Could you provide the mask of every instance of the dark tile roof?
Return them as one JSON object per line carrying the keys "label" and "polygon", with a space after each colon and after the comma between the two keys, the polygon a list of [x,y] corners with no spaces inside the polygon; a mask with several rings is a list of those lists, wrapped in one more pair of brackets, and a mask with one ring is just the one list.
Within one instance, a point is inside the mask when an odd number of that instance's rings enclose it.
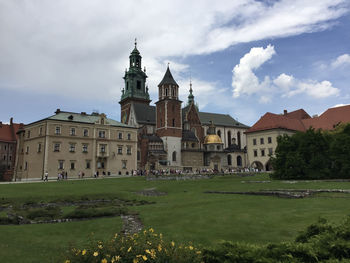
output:
{"label": "dark tile roof", "polygon": [[162,80],[158,85],[159,86],[160,86],[164,84],[178,85],[174,79],[170,71],[169,66],[168,66],[167,70]]}
{"label": "dark tile roof", "polygon": [[211,120],[215,126],[227,126],[232,127],[249,128],[249,126],[243,124],[237,121],[230,116],[231,115],[225,114],[212,113],[204,112],[197,112],[199,113],[199,117],[202,124],[203,125],[210,125]]}
{"label": "dark tile roof", "polygon": [[134,107],[136,118],[137,123],[144,124],[151,124],[155,125],[156,123],[156,107],[145,104],[139,103],[134,103]]}
{"label": "dark tile roof", "polygon": [[182,132],[182,141],[189,141],[198,142],[198,140],[195,134],[193,133],[195,132],[184,130]]}

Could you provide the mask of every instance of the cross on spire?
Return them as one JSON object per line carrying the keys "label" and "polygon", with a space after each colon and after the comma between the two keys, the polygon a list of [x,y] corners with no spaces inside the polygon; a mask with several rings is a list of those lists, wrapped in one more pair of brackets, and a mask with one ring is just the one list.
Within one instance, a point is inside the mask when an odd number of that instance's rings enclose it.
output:
{"label": "cross on spire", "polygon": [[135,43],[134,41],[135,47],[136,49],[137,45],[137,38],[135,38]]}

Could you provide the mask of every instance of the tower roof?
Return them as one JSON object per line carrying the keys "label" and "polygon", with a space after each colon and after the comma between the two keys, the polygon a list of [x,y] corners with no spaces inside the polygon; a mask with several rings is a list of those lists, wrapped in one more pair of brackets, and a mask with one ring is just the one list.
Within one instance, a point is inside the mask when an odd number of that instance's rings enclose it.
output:
{"label": "tower roof", "polygon": [[162,80],[159,84],[158,86],[164,85],[165,84],[169,84],[178,86],[178,85],[174,79],[170,71],[169,66],[168,64],[167,70]]}

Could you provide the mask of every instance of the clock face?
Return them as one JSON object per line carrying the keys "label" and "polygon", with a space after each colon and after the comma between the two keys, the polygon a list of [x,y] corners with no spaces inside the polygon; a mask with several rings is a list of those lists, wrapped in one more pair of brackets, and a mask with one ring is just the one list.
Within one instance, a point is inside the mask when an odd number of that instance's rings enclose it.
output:
{"label": "clock face", "polygon": [[128,113],[124,112],[122,118],[122,123],[126,124],[127,120],[127,114]]}

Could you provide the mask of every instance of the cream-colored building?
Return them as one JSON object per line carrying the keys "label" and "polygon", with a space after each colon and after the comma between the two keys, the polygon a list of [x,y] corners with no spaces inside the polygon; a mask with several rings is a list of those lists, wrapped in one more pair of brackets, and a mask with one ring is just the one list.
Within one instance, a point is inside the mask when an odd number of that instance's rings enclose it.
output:
{"label": "cream-colored building", "polygon": [[108,118],[103,114],[94,113],[90,114],[82,113],[63,112],[58,109],[53,116],[25,125],[23,130],[19,131],[19,141],[17,151],[16,169],[14,180],[19,180],[42,179],[47,170],[49,178],[57,178],[58,174],[64,172],[68,174],[68,178],[78,177],[79,173],[87,177],[92,177],[98,172],[99,176],[118,175],[129,175],[132,171],[136,169],[137,162],[136,158],[137,150],[137,129]]}

